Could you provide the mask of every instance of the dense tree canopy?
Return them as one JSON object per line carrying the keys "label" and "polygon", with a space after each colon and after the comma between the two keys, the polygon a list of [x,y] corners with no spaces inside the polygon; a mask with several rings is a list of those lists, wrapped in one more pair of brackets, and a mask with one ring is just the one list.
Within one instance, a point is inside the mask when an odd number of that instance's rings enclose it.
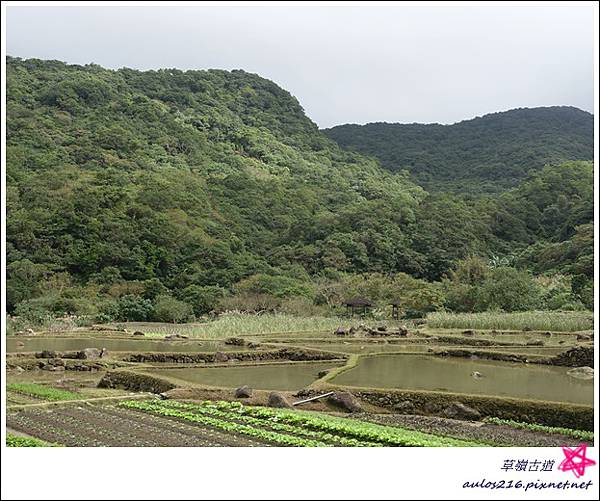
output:
{"label": "dense tree canopy", "polygon": [[[338,288],[371,277],[389,277],[393,284],[406,283],[412,294],[405,302],[413,309],[442,305],[441,290],[422,281],[440,281],[464,259],[474,255],[541,273],[566,273],[575,278],[574,290],[588,292],[593,269],[593,168],[591,162],[571,162],[539,169],[537,152],[530,173],[513,190],[487,197],[425,191],[411,180],[408,173],[383,169],[377,160],[343,150],[306,117],[298,101],[274,83],[244,71],[106,70],[96,65],[67,65],[61,62],[7,58],[7,295],[9,312],[23,312],[38,308],[55,313],[99,313],[115,319],[157,319],[177,321],[206,313],[234,294],[238,305],[283,303],[294,300],[317,304],[333,301],[323,290]],[[571,140],[569,128],[564,139],[582,159],[587,150]],[[490,297],[498,297],[489,283]]]}
{"label": "dense tree canopy", "polygon": [[514,186],[532,170],[541,168],[547,164],[556,164],[568,160],[593,160],[593,115],[576,108],[564,107],[526,108],[491,114],[451,125],[375,123],[364,125],[342,125],[324,130],[324,133],[344,147],[379,159],[384,167],[392,171],[408,170],[419,184],[432,191],[447,190],[462,192],[496,192]]}

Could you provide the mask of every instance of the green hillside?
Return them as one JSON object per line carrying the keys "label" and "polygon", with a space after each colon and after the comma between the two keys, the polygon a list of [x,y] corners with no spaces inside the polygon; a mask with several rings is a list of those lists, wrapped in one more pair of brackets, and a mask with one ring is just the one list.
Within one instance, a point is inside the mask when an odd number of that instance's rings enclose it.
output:
{"label": "green hillside", "polygon": [[374,123],[363,125],[342,125],[324,130],[325,134],[345,148],[375,157],[389,170],[394,172],[406,169],[413,175],[416,182],[431,190],[449,190],[461,192],[497,192],[515,185],[532,170],[539,169],[547,164],[557,164],[567,160],[593,160],[593,115],[573,107],[518,108],[510,111],[490,114],[451,125]]}

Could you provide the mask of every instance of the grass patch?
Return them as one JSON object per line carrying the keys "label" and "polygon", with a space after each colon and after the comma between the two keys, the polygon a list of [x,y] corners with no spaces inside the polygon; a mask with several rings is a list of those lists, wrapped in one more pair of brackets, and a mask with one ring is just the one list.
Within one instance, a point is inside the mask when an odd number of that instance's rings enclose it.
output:
{"label": "grass patch", "polygon": [[472,313],[457,313],[435,312],[427,315],[427,326],[431,328],[502,330],[524,330],[570,332],[589,330],[593,329],[593,313],[586,311],[581,312],[537,311],[508,313],[494,312]]}
{"label": "grass patch", "polygon": [[57,444],[50,443],[31,437],[23,437],[7,433],[6,438],[6,446],[9,447],[55,447],[60,446]]}
{"label": "grass patch", "polygon": [[19,393],[32,396],[51,401],[76,400],[81,398],[81,394],[70,391],[58,389],[51,387],[33,383],[13,383],[6,386],[7,390],[13,391]]}
{"label": "grass patch", "polygon": [[265,314],[261,315],[238,313],[221,314],[216,320],[203,323],[177,324],[153,323],[130,323],[110,324],[117,327],[125,328],[129,331],[139,330],[145,333],[146,337],[164,337],[165,335],[180,334],[207,339],[224,339],[228,337],[238,337],[258,335],[298,334],[298,336],[305,335],[309,333],[325,332],[332,333],[337,327],[363,324],[371,326],[380,325],[398,325],[384,321],[366,320],[358,318],[325,317],[321,316],[304,317],[285,314]]}
{"label": "grass patch", "polygon": [[593,442],[594,440],[594,432],[590,431],[578,430],[569,428],[545,426],[537,424],[521,422],[493,417],[486,417],[483,422],[494,424],[509,426],[513,428],[527,430],[559,434],[586,441]]}

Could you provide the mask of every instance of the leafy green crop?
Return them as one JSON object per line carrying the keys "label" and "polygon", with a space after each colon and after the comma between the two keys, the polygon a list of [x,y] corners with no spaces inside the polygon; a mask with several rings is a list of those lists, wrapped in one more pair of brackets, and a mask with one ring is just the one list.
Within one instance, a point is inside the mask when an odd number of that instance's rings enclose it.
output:
{"label": "leafy green crop", "polygon": [[432,447],[455,446],[477,446],[482,444],[450,438],[431,435],[419,432],[369,423],[356,420],[304,412],[288,411],[277,409],[244,406],[237,402],[218,402],[206,401],[198,403],[184,403],[175,401],[147,402],[127,402],[119,404],[126,407],[150,411],[194,421],[212,424],[203,420],[209,415],[211,420],[219,422],[224,426],[235,423],[220,421],[220,419],[234,420],[245,423],[247,427],[258,426],[268,426],[274,430],[295,435],[301,435],[310,441],[314,441],[327,446],[325,442],[343,446],[428,446]]}
{"label": "leafy green crop", "polygon": [[254,426],[271,428],[275,431],[303,436],[307,438],[325,442],[331,442],[337,445],[354,447],[359,446],[379,446],[382,444],[366,441],[362,441],[321,431],[314,431],[298,426],[291,425],[279,422],[274,419],[262,419],[253,417],[243,413],[239,409],[221,410],[214,404],[205,405],[189,404],[173,401],[163,403],[165,406],[177,408],[209,415],[226,419],[239,421]]}
{"label": "leafy green crop", "polygon": [[81,398],[81,395],[77,393],[65,390],[58,389],[34,383],[13,383],[7,385],[7,390],[9,390],[24,394],[29,395],[51,401],[76,400]]}
{"label": "leafy green crop", "polygon": [[560,427],[554,427],[530,423],[519,422],[511,420],[507,420],[494,417],[486,417],[483,422],[500,425],[504,425],[519,429],[523,429],[542,432],[559,434],[591,442],[594,442],[594,432]]}
{"label": "leafy green crop", "polygon": [[48,443],[38,439],[31,437],[23,437],[7,433],[6,438],[6,447],[52,447],[59,446],[56,444]]}
{"label": "leafy green crop", "polygon": [[214,427],[229,432],[245,435],[265,441],[284,446],[311,447],[324,447],[329,446],[322,442],[255,428],[250,426],[220,419],[212,417],[199,415],[192,412],[169,408],[159,403],[138,402],[134,401],[128,401],[120,404],[121,406],[132,409],[152,412],[159,415],[179,418],[184,420]]}

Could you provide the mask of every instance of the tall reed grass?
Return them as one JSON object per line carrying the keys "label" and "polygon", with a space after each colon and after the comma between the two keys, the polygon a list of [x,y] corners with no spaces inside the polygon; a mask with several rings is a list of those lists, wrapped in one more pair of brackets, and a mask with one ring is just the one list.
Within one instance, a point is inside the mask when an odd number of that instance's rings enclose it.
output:
{"label": "tall reed grass", "polygon": [[555,311],[530,311],[526,312],[505,313],[501,312],[461,313],[434,312],[427,315],[427,326],[431,328],[449,328],[513,330],[536,330],[566,332],[589,330],[593,329],[593,313],[588,311],[565,312]]}

